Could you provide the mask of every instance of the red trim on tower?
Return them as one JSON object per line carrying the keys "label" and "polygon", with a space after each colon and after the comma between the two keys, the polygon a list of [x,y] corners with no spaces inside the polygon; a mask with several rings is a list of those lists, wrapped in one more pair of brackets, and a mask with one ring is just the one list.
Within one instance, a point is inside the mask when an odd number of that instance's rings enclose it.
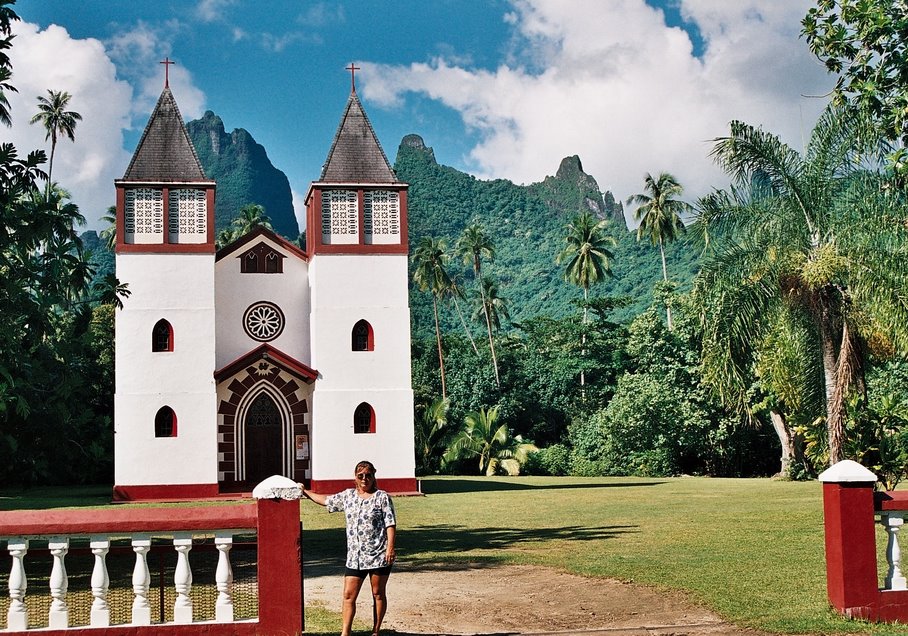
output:
{"label": "red trim on tower", "polygon": [[[415,494],[419,494],[418,485],[416,478],[383,478],[379,476],[377,479],[377,487],[391,494],[404,495]],[[310,480],[310,490],[320,494],[333,494],[354,486],[353,477],[349,479],[321,480]]]}
{"label": "red trim on tower", "polygon": [[204,244],[200,243],[194,244],[171,243],[127,244],[125,243],[117,246],[117,253],[190,253],[215,254],[215,248],[214,244]]}
{"label": "red trim on tower", "polygon": [[[311,256],[318,253],[326,254],[408,254],[407,192],[408,184],[402,182],[374,184],[369,183],[355,184],[324,183],[318,182],[310,185],[305,200],[307,211],[306,251]],[[322,219],[321,192],[336,189],[355,190],[357,194],[359,233],[357,244],[322,244]],[[364,205],[364,194],[365,190],[378,190],[397,191],[400,203],[400,239],[398,243],[390,244],[365,244]]]}
{"label": "red trim on tower", "polygon": [[218,483],[211,484],[133,485],[115,485],[113,489],[113,500],[121,502],[132,501],[152,500],[175,501],[187,499],[195,499],[215,497],[219,494]]}

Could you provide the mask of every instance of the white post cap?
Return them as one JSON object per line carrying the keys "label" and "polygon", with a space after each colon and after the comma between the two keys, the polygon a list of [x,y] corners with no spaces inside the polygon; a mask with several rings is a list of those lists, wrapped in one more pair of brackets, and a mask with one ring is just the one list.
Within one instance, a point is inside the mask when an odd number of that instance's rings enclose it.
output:
{"label": "white post cap", "polygon": [[825,483],[853,483],[857,482],[866,483],[875,483],[878,479],[876,475],[865,467],[854,461],[850,460],[842,460],[821,473],[818,477],[819,481]]}
{"label": "white post cap", "polygon": [[286,477],[278,475],[274,475],[267,478],[254,487],[252,494],[253,498],[258,499],[273,499],[296,500],[301,498],[301,489],[298,483]]}

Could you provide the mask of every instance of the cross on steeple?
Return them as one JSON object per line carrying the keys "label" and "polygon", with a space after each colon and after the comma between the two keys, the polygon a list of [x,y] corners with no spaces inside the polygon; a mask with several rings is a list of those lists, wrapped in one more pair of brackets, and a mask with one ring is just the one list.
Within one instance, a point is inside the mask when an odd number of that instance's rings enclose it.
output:
{"label": "cross on steeple", "polygon": [[355,85],[355,72],[360,69],[360,67],[356,67],[352,61],[350,65],[345,69],[351,71],[351,89],[354,94],[356,92]]}
{"label": "cross on steeple", "polygon": [[169,57],[165,57],[165,60],[158,63],[165,65],[165,88],[169,88],[169,65],[175,64],[175,62],[170,60],[169,61]]}

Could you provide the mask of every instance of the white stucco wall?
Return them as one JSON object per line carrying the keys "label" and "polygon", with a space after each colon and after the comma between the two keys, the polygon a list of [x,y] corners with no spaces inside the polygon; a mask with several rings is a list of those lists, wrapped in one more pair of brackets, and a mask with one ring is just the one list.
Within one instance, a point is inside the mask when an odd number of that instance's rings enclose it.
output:
{"label": "white stucco wall", "polygon": [[[195,484],[217,482],[216,389],[213,375],[215,359],[214,297],[214,257],[210,254],[122,254],[117,256],[116,267],[119,280],[128,284],[131,294],[116,315],[115,482],[119,485]],[[173,409],[177,418],[177,437],[154,438],[154,418],[159,408],[166,405]],[[152,352],[152,329],[162,317],[173,327],[173,352]]]}
{"label": "white stucco wall", "polygon": [[311,358],[309,327],[309,308],[308,263],[297,255],[288,252],[277,243],[261,236],[262,240],[287,257],[283,261],[283,274],[263,273],[246,274],[240,273],[240,263],[237,257],[258,241],[243,247],[236,252],[219,260],[216,265],[216,296],[218,307],[216,328],[218,346],[217,357],[217,368],[221,368],[259,346],[261,342],[248,337],[243,328],[243,314],[250,305],[259,301],[269,301],[280,307],[285,319],[285,328],[278,338],[268,341],[270,345],[309,366]]}
{"label": "white stucco wall", "polygon": [[[413,478],[415,473],[413,425],[413,398],[410,369],[410,320],[407,291],[407,255],[376,255],[315,255],[310,263],[312,355],[312,366],[319,372],[312,398],[312,478],[316,480],[349,479],[356,461],[367,459],[375,464],[381,478]],[[376,434],[357,434],[353,433],[353,413],[361,402],[368,402],[376,413]],[[366,319],[374,329],[374,351],[351,351],[352,328],[359,319]]]}

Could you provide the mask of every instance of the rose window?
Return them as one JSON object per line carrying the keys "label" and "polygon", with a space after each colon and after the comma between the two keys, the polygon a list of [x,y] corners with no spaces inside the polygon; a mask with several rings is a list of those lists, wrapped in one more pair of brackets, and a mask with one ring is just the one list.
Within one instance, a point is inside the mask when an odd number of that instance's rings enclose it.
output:
{"label": "rose window", "polygon": [[271,302],[261,301],[251,305],[246,311],[243,318],[243,326],[245,331],[250,338],[262,342],[273,340],[280,335],[284,327],[284,317],[279,307]]}

